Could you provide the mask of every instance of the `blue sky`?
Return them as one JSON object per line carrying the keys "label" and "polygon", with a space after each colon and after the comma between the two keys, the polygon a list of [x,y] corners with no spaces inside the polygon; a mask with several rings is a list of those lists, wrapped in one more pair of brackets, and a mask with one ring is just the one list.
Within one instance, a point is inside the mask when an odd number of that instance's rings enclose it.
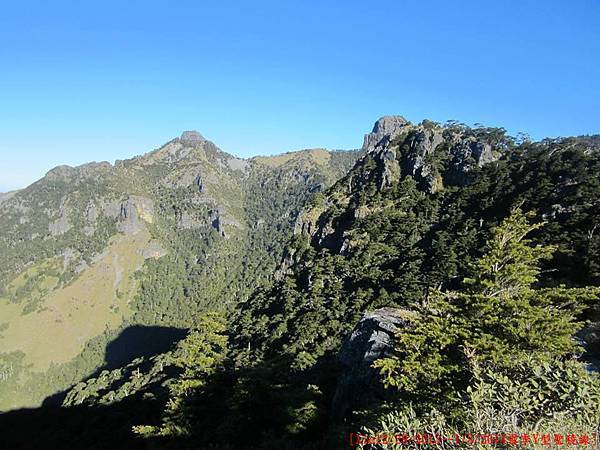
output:
{"label": "blue sky", "polygon": [[600,133],[600,4],[597,0],[547,1],[330,1],[174,1],[30,2],[3,2],[0,18],[0,191],[24,187],[56,165],[125,158],[154,149],[186,129],[196,129],[225,150],[243,157],[314,147],[357,148],[377,117],[387,114],[400,114],[412,121],[456,119],[468,123],[503,126],[513,133],[524,131],[535,137]]}

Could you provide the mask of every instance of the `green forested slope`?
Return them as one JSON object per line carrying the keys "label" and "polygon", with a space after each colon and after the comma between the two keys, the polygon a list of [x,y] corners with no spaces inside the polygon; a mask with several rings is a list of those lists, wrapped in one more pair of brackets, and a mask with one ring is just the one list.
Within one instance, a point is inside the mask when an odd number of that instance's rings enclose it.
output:
{"label": "green forested slope", "polygon": [[[586,139],[570,139],[518,144],[498,129],[470,129],[453,123],[442,129],[428,122],[416,127],[407,125],[380,148],[366,154],[348,174],[324,194],[313,197],[312,206],[300,216],[296,229],[300,230],[289,245],[279,280],[272,287],[258,290],[243,306],[231,325],[231,367],[223,369],[235,387],[218,392],[226,406],[216,418],[208,413],[213,404],[193,415],[197,427],[187,430],[193,440],[206,443],[210,437],[201,430],[216,430],[217,436],[226,436],[231,429],[262,435],[255,447],[283,449],[285,444],[308,448],[312,445],[341,445],[342,439],[331,427],[331,407],[340,369],[336,357],[341,345],[364,312],[381,307],[399,307],[411,314],[426,314],[437,293],[466,290],[463,280],[469,277],[493,235],[492,230],[516,208],[529,212],[528,221],[545,225],[531,229],[529,245],[552,246],[551,259],[526,261],[543,266],[533,280],[537,289],[544,287],[543,296],[520,305],[542,302],[525,323],[536,317],[541,323],[520,349],[513,340],[506,344],[516,352],[536,356],[529,340],[544,340],[551,358],[567,359],[582,352],[576,348],[552,351],[552,336],[548,330],[559,328],[567,339],[584,324],[573,321],[592,318],[598,301],[598,289],[570,290],[566,287],[598,286],[597,255],[599,240],[597,233],[600,159],[597,146]],[[433,380],[428,380],[429,392],[413,392],[412,399],[425,408],[432,404],[442,411],[447,405],[442,397],[434,397]],[[423,156],[414,142],[431,132],[441,133],[443,141]],[[481,147],[489,143],[492,158],[480,165],[475,152],[464,152],[466,142],[471,150],[473,139]],[[556,316],[536,316],[564,304],[572,305]],[[528,367],[502,369],[529,379]],[[402,375],[417,382],[424,375],[414,369]],[[581,400],[597,412],[598,395]],[[584,378],[567,381],[586,389],[585,384],[599,385]],[[351,429],[357,431],[362,419],[348,418]],[[396,404],[399,408],[409,406],[406,392]],[[415,153],[426,162],[414,172]],[[381,407],[381,399],[374,400],[372,415]],[[449,306],[449,314],[467,314]],[[483,342],[494,343],[493,331]],[[458,408],[469,412],[466,399]],[[216,395],[204,388],[199,395]],[[174,436],[168,427],[161,432]],[[322,444],[326,435],[332,440]]]}
{"label": "green forested slope", "polygon": [[299,151],[280,156],[242,160],[226,154],[194,132],[189,132],[148,154],[114,164],[95,163],[77,167],[57,167],[35,184],[4,198],[0,204],[0,355],[0,409],[37,405],[47,396],[73,385],[103,366],[111,368],[139,355],[122,353],[118,359],[106,354],[107,345],[121,336],[129,327],[163,327],[164,339],[171,342],[193,323],[196,314],[207,309],[230,310],[256,287],[270,279],[297,214],[309,196],[336,181],[354,162],[358,152]]}

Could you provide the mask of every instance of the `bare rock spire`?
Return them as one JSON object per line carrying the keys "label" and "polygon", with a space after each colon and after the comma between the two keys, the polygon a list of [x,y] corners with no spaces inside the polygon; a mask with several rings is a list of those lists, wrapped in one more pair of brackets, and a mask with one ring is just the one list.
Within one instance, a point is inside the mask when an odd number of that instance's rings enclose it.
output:
{"label": "bare rock spire", "polygon": [[371,133],[365,135],[362,149],[368,152],[373,151],[380,142],[384,140],[388,142],[392,139],[397,136],[401,129],[409,123],[404,117],[396,115],[392,116],[385,116],[376,121]]}

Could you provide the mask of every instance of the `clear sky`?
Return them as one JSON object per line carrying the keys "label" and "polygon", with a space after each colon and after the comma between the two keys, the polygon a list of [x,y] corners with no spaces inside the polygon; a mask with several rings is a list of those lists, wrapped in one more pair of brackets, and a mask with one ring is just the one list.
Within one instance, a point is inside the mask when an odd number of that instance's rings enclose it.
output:
{"label": "clear sky", "polygon": [[3,2],[0,17],[0,192],[26,186],[55,165],[127,158],[153,149],[187,129],[196,129],[225,150],[243,157],[314,147],[357,148],[377,117],[399,113],[412,121],[456,119],[471,124],[476,122],[507,128],[511,133],[526,132],[535,137],[600,133],[600,0],[421,1],[222,1],[28,1]]}

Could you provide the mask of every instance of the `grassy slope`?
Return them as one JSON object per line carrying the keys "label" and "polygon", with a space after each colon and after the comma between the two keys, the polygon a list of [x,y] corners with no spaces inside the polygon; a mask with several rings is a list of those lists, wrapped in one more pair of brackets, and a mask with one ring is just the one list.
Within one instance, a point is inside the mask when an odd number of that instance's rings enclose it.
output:
{"label": "grassy slope", "polygon": [[[103,256],[81,274],[76,280],[64,287],[54,290],[43,297],[38,310],[22,315],[22,305],[8,302],[0,302],[0,316],[7,318],[9,326],[4,330],[0,339],[0,346],[4,352],[23,352],[25,356],[23,363],[29,370],[20,374],[19,384],[25,384],[33,373],[46,371],[52,364],[60,365],[67,362],[80,354],[86,342],[100,334],[106,329],[116,329],[132,312],[128,303],[135,293],[136,287],[134,271],[142,265],[143,261],[140,251],[149,241],[149,233],[144,231],[127,238],[123,236],[112,239]],[[10,406],[21,404],[31,405],[32,399],[13,399]],[[3,408],[10,405],[0,403]]]}

